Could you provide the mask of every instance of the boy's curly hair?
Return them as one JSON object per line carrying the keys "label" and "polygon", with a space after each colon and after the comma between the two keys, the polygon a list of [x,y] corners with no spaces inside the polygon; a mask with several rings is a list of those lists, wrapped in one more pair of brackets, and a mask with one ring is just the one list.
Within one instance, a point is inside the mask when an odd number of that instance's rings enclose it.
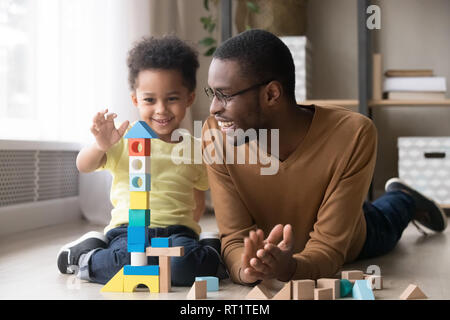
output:
{"label": "boy's curly hair", "polygon": [[127,64],[129,72],[128,80],[130,89],[135,90],[137,86],[137,79],[139,72],[143,70],[154,69],[177,70],[181,73],[184,85],[192,92],[196,87],[196,72],[199,67],[198,56],[198,52],[186,43],[177,37],[172,35],[168,35],[160,38],[152,37],[145,37],[141,40],[135,43],[133,47],[128,54]]}

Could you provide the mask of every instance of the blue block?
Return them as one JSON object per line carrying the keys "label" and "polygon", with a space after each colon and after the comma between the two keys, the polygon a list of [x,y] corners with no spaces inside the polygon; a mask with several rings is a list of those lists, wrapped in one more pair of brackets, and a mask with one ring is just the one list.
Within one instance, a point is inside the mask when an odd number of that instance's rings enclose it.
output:
{"label": "blue block", "polygon": [[134,125],[127,133],[124,137],[125,139],[134,138],[141,138],[148,139],[159,138],[158,136],[152,129],[145,121],[137,121]]}
{"label": "blue block", "polygon": [[158,265],[154,265],[138,266],[125,265],[123,271],[125,276],[126,275],[159,275],[159,267]]}
{"label": "blue block", "polygon": [[150,209],[129,209],[129,226],[135,226],[148,227],[150,224],[150,215],[151,213]]}
{"label": "blue block", "polygon": [[129,174],[129,191],[150,191],[151,189],[151,175],[149,174]]}
{"label": "blue block", "polygon": [[128,243],[131,244],[143,244],[148,247],[148,227],[144,226],[128,226]]}
{"label": "blue block", "polygon": [[370,281],[364,280],[356,280],[353,287],[352,292],[353,298],[357,300],[375,300],[372,289],[371,290],[371,285]]}
{"label": "blue block", "polygon": [[195,281],[199,281],[206,280],[207,282],[207,290],[208,292],[213,291],[219,291],[219,281],[217,277],[209,276],[205,276],[201,277],[197,277],[196,276]]}
{"label": "blue block", "polygon": [[171,238],[160,237],[158,238],[152,238],[151,241],[151,247],[159,247],[161,248],[172,247],[172,243]]}
{"label": "blue block", "polygon": [[128,243],[127,246],[127,252],[146,252],[146,247],[148,247],[144,244],[136,244]]}

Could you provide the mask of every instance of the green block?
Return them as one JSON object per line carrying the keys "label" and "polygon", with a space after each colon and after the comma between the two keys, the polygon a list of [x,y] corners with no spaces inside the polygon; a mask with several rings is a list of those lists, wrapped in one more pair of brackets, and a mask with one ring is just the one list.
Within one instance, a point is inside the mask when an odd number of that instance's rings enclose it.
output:
{"label": "green block", "polygon": [[129,209],[129,226],[149,226],[150,224],[150,209]]}
{"label": "green block", "polygon": [[349,280],[345,279],[341,279],[340,282],[340,295],[341,297],[345,297],[352,293],[353,285]]}

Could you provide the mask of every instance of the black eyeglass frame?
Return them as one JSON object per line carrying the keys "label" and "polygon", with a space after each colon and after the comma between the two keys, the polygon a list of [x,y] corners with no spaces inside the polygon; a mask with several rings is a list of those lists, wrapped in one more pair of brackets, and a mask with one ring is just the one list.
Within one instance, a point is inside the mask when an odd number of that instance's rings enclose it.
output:
{"label": "black eyeglass frame", "polygon": [[[256,84],[252,86],[229,95],[224,94],[220,91],[216,91],[209,87],[205,87],[204,89],[205,93],[210,100],[213,100],[214,97],[218,97],[216,98],[225,106],[229,99],[235,96],[243,94],[247,92],[255,89],[261,86],[266,85],[274,80],[270,80],[260,83]],[[219,93],[219,96],[216,94]]]}

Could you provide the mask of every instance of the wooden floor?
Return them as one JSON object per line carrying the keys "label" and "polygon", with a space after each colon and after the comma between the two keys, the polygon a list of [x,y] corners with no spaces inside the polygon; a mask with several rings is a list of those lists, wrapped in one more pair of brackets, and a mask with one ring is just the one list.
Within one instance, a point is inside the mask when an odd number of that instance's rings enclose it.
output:
{"label": "wooden floor", "polygon": [[[186,295],[190,288],[186,287],[173,287],[171,293],[159,294],[151,293],[147,291],[131,293],[100,293],[102,285],[81,281],[74,276],[60,274],[56,265],[56,256],[61,246],[77,238],[86,232],[93,230],[102,231],[104,227],[91,225],[84,221],[74,224],[58,225],[25,232],[0,238],[0,299],[87,299],[91,300],[102,299],[186,299]],[[373,291],[376,299],[397,299],[404,289],[412,282],[420,286],[430,299],[450,299],[450,227],[443,234],[431,234],[427,237],[421,236],[411,224],[405,231],[402,238],[394,251],[382,257],[358,262],[353,264],[344,266],[343,270],[357,269],[365,271],[370,264],[378,266],[384,279],[384,290]],[[220,290],[216,292],[208,292],[208,299],[221,299],[231,300],[244,299],[250,288],[234,284],[229,279],[220,282]],[[214,216],[210,215],[205,217],[201,223],[203,231],[216,231]],[[273,281],[267,284],[275,294],[283,284],[279,282]]]}

